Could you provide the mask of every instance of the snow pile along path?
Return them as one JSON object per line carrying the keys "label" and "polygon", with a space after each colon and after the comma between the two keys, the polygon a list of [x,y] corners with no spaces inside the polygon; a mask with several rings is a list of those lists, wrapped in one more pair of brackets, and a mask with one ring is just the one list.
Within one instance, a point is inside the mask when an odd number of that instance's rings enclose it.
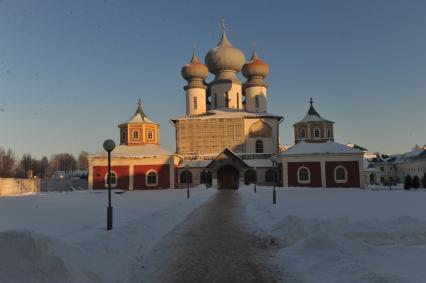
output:
{"label": "snow pile along path", "polygon": [[[53,193],[29,196],[33,199],[14,198],[2,199],[5,205],[0,210],[5,215],[13,211],[15,223],[10,223],[6,217],[0,221],[0,227],[9,227],[0,231],[0,282],[130,282],[131,275],[144,265],[144,257],[157,242],[217,191],[200,187],[191,190],[191,197],[188,201],[185,190],[173,190],[130,192],[120,195],[113,195],[115,203],[114,218],[114,228],[110,231],[105,231],[106,213],[104,192],[79,192],[68,194]],[[35,227],[37,223],[27,223],[27,218],[34,220],[37,213],[39,221],[37,232],[23,229]],[[63,202],[66,208],[76,207],[76,210],[56,210],[59,202]],[[51,227],[47,223],[52,217],[60,227]],[[26,207],[20,205],[21,211],[16,207],[23,201],[28,204],[36,204]],[[98,220],[93,214],[98,216],[98,208],[101,216]],[[79,220],[70,223],[68,219]],[[44,206],[39,205],[40,200]]]}
{"label": "snow pile along path", "polygon": [[[424,209],[419,206],[426,201],[426,192],[417,193],[380,191],[376,192],[361,190],[281,189],[277,193],[277,205],[271,205],[272,196],[270,188],[259,188],[256,195],[251,187],[240,190],[246,205],[246,214],[253,224],[252,230],[279,246],[274,261],[286,277],[284,281],[301,282],[423,282],[426,277],[426,270],[423,265],[426,258],[426,213],[418,213]],[[358,210],[347,210],[351,207],[358,207]],[[379,210],[389,213],[375,213]],[[412,201],[412,197],[419,201]]]}

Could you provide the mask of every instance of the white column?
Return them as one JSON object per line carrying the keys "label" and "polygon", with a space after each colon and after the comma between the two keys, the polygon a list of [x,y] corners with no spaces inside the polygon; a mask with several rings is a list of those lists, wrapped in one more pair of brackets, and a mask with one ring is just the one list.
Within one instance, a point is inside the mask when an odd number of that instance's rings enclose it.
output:
{"label": "white column", "polygon": [[288,163],[286,161],[282,160],[282,167],[283,173],[282,171],[283,177],[283,185],[284,187],[288,187]]}
{"label": "white column", "polygon": [[134,167],[133,165],[129,165],[129,190],[134,190]]}
{"label": "white column", "polygon": [[175,188],[175,181],[174,181],[175,179],[174,172],[175,174],[174,169],[174,157],[168,162],[169,166],[170,174],[169,172],[170,180],[170,186],[168,187],[172,188]]}
{"label": "white column", "polygon": [[326,176],[325,161],[321,161],[320,163],[321,167],[321,183],[322,187],[326,187]]}

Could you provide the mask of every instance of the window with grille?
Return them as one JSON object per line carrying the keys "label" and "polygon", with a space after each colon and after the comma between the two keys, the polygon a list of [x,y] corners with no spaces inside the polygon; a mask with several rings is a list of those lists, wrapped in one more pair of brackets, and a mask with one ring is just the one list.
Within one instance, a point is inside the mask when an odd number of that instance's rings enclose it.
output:
{"label": "window with grille", "polygon": [[258,153],[263,153],[264,151],[263,142],[261,140],[257,140],[255,146],[255,152]]}
{"label": "window with grille", "polygon": [[146,178],[146,182],[149,187],[149,185],[153,186],[158,184],[157,172],[153,171],[149,171]]}

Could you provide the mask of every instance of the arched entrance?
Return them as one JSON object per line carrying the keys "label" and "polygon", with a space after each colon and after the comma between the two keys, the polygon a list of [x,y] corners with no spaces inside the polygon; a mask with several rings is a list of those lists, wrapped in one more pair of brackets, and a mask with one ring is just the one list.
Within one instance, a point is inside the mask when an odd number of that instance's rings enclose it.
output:
{"label": "arched entrance", "polygon": [[238,189],[239,185],[239,174],[238,170],[234,167],[230,165],[225,165],[221,167],[220,167],[217,173],[217,175],[218,189],[225,190],[234,190]]}
{"label": "arched entrance", "polygon": [[377,184],[377,179],[375,174],[373,173],[371,173],[370,176],[370,184],[372,185]]}

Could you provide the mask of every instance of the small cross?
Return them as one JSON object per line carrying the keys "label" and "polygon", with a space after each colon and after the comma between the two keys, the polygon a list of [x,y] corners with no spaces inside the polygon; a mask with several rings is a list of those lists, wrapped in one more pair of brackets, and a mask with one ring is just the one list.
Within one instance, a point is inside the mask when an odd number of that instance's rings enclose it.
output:
{"label": "small cross", "polygon": [[138,101],[138,106],[140,109],[141,105],[141,98],[139,98]]}
{"label": "small cross", "polygon": [[225,24],[225,20],[223,16],[221,19],[221,22],[222,32],[224,32],[226,28]]}

